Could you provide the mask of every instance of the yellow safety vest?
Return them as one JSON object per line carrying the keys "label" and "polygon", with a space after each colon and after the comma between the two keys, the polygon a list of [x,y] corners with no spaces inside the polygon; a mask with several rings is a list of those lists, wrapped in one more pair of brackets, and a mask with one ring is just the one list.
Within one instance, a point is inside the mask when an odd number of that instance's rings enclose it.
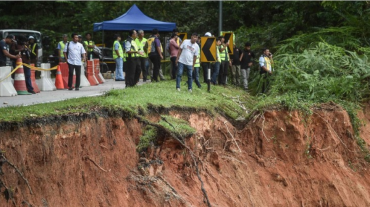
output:
{"label": "yellow safety vest", "polygon": [[264,65],[270,72],[271,70],[271,62],[269,58],[268,57],[264,57],[265,63],[264,61]]}
{"label": "yellow safety vest", "polygon": [[221,62],[221,59],[219,50],[219,46],[216,46],[217,60],[217,62]]}
{"label": "yellow safety vest", "polygon": [[[63,59],[64,57],[64,51],[63,53],[65,46],[65,45],[63,41],[60,41],[59,43],[61,47],[60,50],[60,55]],[[67,42],[68,44],[68,41]]]}
{"label": "yellow safety vest", "polygon": [[[136,44],[135,40],[134,40],[130,38],[131,40],[131,46],[130,51],[139,51],[138,48],[137,44]],[[127,53],[127,51],[125,54],[126,58],[133,57],[131,58],[138,57],[139,57],[139,54],[137,53]],[[126,51],[126,49],[124,50]]]}
{"label": "yellow safety vest", "polygon": [[199,53],[196,59],[196,61],[194,67],[194,68],[199,67],[200,67],[200,53]]}
{"label": "yellow safety vest", "polygon": [[118,58],[118,56],[115,51],[115,45],[117,42],[119,46],[118,50],[118,54],[119,52],[120,57],[124,58],[122,47],[120,43],[118,43],[120,42],[116,40],[113,44],[113,50],[112,48],[113,53],[113,57],[114,59]]}
{"label": "yellow safety vest", "polygon": [[[229,61],[228,56],[228,49],[226,46],[225,50],[220,53],[221,62],[222,61]],[[220,45],[220,48],[223,48],[223,45]]]}
{"label": "yellow safety vest", "polygon": [[37,43],[33,43],[35,44],[31,45],[31,53],[36,56],[35,48],[36,48]]}
{"label": "yellow safety vest", "polygon": [[[147,39],[143,37],[142,41],[140,42],[139,38],[136,38],[135,41],[139,49],[139,51],[144,51],[144,47],[146,42],[147,42]],[[146,55],[145,51],[143,55],[140,55],[138,54],[139,57],[143,57],[145,58],[147,57],[147,53]]]}
{"label": "yellow safety vest", "polygon": [[94,45],[94,42],[90,40],[91,41],[84,41],[85,46],[86,44],[87,49],[88,52],[92,52],[94,49],[95,48],[91,48],[87,47],[89,45]]}

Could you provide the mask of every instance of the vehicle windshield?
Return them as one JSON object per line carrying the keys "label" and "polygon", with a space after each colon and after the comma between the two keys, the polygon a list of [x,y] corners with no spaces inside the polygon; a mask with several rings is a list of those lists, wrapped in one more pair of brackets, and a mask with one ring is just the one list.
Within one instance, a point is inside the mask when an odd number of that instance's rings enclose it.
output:
{"label": "vehicle windshield", "polygon": [[19,32],[13,31],[15,32],[10,31],[8,32],[4,32],[4,37],[5,37],[10,34],[15,36],[17,40],[19,36],[23,36],[27,39],[30,37],[28,36],[33,36],[35,39],[35,43],[36,41],[40,49],[41,47],[42,49],[41,38],[41,34],[36,32]]}

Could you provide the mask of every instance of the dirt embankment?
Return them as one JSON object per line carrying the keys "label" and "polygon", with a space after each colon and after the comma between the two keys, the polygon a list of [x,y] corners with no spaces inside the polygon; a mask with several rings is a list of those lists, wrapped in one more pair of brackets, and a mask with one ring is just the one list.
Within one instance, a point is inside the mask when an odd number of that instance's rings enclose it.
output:
{"label": "dirt embankment", "polygon": [[[145,153],[137,153],[136,148],[145,125],[137,119],[103,117],[85,118],[78,120],[47,124],[35,123],[22,126],[10,126],[1,130],[0,145],[1,153],[0,196],[0,206],[40,206],[45,207],[72,206],[100,206],[207,206],[205,194],[212,206],[348,206],[370,206],[370,186],[369,165],[364,159],[364,155],[355,140],[353,130],[347,113],[339,108],[334,107],[326,110],[316,110],[311,116],[303,117],[298,112],[270,111],[255,116],[241,129],[234,128],[224,117],[212,117],[202,112],[198,113],[171,111],[169,115],[189,121],[190,125],[196,129],[196,133],[185,141],[187,149],[167,133],[160,133],[159,142],[152,144]],[[366,142],[370,142],[368,121],[370,114],[360,112],[360,116],[364,121],[364,125],[361,129],[362,137]],[[192,156],[196,161],[205,192],[201,192],[201,185]],[[159,115],[151,115],[146,118],[154,122],[159,121]]]}

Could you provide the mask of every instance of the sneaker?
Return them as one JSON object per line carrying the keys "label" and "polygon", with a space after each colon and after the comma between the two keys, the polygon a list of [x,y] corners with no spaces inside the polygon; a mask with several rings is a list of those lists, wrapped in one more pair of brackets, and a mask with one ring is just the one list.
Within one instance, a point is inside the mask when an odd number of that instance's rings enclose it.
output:
{"label": "sneaker", "polygon": [[190,92],[188,93],[192,93],[192,89],[187,90]]}
{"label": "sneaker", "polygon": [[27,91],[32,94],[37,94],[33,91]]}
{"label": "sneaker", "polygon": [[73,88],[71,87],[69,87],[68,90],[73,90]]}
{"label": "sneaker", "polygon": [[180,88],[176,88],[178,89],[176,90],[180,92]]}
{"label": "sneaker", "polygon": [[78,89],[80,88],[75,88],[76,91],[80,90]]}

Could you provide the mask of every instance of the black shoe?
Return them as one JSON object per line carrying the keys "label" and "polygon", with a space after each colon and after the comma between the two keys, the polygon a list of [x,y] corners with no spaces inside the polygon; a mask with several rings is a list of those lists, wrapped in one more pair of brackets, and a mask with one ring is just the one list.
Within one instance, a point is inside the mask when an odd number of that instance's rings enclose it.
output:
{"label": "black shoe", "polygon": [[36,94],[36,92],[32,91],[27,91],[32,94]]}
{"label": "black shoe", "polygon": [[79,91],[79,88],[75,88],[76,91]]}
{"label": "black shoe", "polygon": [[71,87],[69,87],[68,90],[73,90],[73,88]]}

